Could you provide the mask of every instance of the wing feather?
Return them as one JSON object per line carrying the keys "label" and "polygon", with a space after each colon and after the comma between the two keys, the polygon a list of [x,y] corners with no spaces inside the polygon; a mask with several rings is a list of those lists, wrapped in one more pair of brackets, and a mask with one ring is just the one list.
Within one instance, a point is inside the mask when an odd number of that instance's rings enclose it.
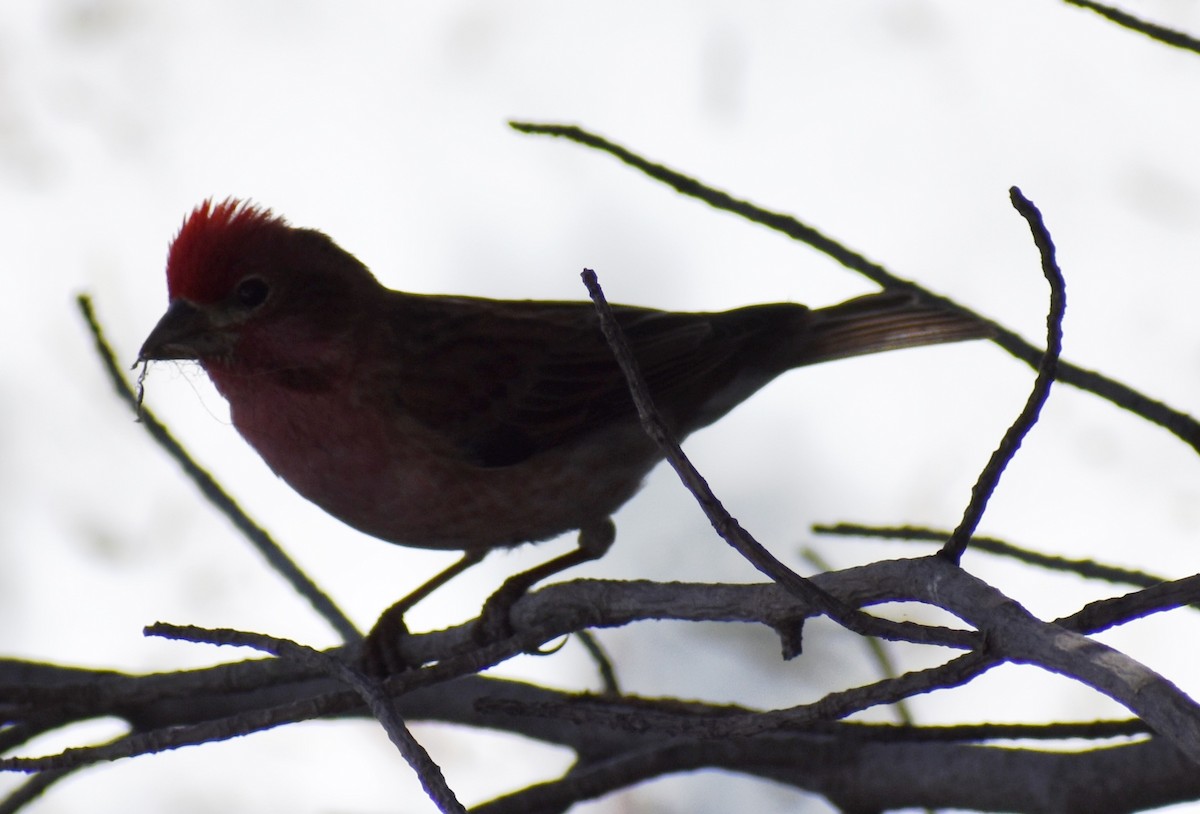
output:
{"label": "wing feather", "polygon": [[[438,432],[463,458],[482,466],[510,466],[540,452],[636,415],[624,378],[601,332],[596,314],[589,303],[520,302],[400,295],[385,322],[389,357],[399,361],[385,389],[405,413]],[[808,313],[802,306],[785,304],[718,313],[680,313],[625,306],[614,309],[657,405],[669,421],[684,426],[710,396],[738,373],[742,348],[781,327],[781,316],[794,320],[798,313]]]}

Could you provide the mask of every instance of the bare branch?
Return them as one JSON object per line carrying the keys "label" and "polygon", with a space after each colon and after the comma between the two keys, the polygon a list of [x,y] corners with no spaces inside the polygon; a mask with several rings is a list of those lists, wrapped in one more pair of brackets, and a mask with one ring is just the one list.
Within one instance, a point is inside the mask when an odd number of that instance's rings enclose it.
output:
{"label": "bare branch", "polygon": [[[880,265],[791,216],[759,207],[661,165],[653,163],[614,143],[578,127],[567,125],[510,122],[510,126],[520,132],[561,137],[610,154],[627,164],[689,196],[694,197],[718,209],[731,212],[750,221],[759,223],[815,248],[841,264],[886,288],[915,291],[930,301],[973,315],[990,325],[994,332],[991,340],[1017,358],[1036,368],[1044,356],[1044,351],[1031,344],[1014,332],[912,282],[897,276]],[[1060,360],[1057,375],[1058,380],[1097,395],[1116,405],[1168,430],[1200,453],[1200,422],[1187,414],[1146,396],[1126,385],[1099,373]]]}
{"label": "bare branch", "polygon": [[[1149,587],[1167,581],[1166,577],[1158,576],[1139,570],[1125,568],[1089,559],[1072,559],[1049,555],[992,537],[972,536],[971,550],[990,553],[1048,569],[1115,583]],[[939,529],[910,526],[872,526],[850,523],[840,523],[832,525],[816,524],[812,530],[818,534],[939,543],[944,542],[952,532]]]}
{"label": "bare branch", "polygon": [[1200,53],[1200,41],[1180,31],[1149,22],[1109,5],[1089,0],[1063,0],[1068,4],[1089,10],[1121,26],[1145,35],[1164,44],[1196,53]]}
{"label": "bare branch", "polygon": [[1076,613],[1055,621],[1080,631],[1093,633],[1156,613],[1186,606],[1193,606],[1200,601],[1200,576],[1193,575],[1179,580],[1163,582],[1123,596],[1092,602]]}

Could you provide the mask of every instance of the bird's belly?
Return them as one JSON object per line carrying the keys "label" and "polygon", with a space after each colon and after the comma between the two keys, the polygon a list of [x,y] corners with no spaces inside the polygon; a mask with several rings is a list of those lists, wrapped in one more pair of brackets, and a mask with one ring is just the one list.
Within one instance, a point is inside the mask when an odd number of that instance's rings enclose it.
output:
{"label": "bird's belly", "polygon": [[408,546],[443,549],[479,550],[547,539],[606,518],[634,494],[659,457],[639,427],[605,435],[590,443],[546,451],[508,467],[480,467],[465,461],[426,428],[404,417],[380,421],[360,411],[338,421],[312,421],[312,412],[288,417],[277,411],[266,421],[234,408],[234,424],[270,467],[300,494],[355,529],[387,541]]}

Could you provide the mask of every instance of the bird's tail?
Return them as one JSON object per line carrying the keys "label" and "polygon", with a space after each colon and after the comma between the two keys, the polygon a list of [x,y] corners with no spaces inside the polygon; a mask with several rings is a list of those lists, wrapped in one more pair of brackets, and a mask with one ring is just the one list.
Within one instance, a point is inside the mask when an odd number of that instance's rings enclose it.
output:
{"label": "bird's tail", "polygon": [[794,364],[807,364],[889,350],[989,337],[994,333],[989,325],[977,318],[943,305],[920,299],[917,295],[906,292],[884,292],[853,299],[840,304],[815,310],[810,313],[811,320],[801,351],[801,358]]}

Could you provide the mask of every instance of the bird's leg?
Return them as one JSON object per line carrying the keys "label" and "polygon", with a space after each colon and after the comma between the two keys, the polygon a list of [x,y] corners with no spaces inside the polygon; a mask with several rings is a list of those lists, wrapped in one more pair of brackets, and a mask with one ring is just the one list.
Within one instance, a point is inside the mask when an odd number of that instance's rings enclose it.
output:
{"label": "bird's leg", "polygon": [[482,560],[488,552],[484,550],[468,551],[457,561],[424,583],[412,592],[395,603],[382,613],[365,639],[363,649],[363,665],[370,675],[383,676],[402,671],[412,665],[400,653],[399,642],[409,634],[404,617],[410,608],[448,582]]}
{"label": "bird's leg", "polygon": [[513,633],[510,616],[513,605],[537,583],[571,567],[600,558],[609,550],[615,539],[615,526],[611,519],[607,518],[598,523],[581,527],[579,531],[577,548],[535,567],[507,579],[501,586],[485,603],[475,630],[477,641],[488,642],[506,638]]}

